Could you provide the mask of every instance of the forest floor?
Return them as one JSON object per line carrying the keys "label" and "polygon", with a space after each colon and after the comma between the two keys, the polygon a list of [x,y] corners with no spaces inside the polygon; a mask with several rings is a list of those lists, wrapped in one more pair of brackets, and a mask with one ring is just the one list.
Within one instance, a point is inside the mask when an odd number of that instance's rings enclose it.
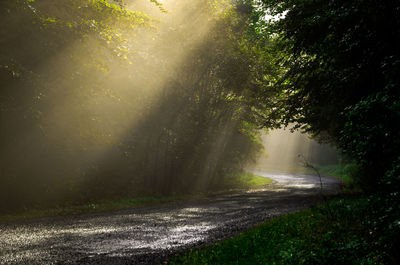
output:
{"label": "forest floor", "polygon": [[120,198],[97,200],[73,203],[67,203],[59,205],[47,205],[32,207],[25,207],[14,212],[6,213],[0,213],[0,221],[13,221],[25,219],[31,219],[44,217],[82,214],[111,211],[158,205],[175,202],[196,200],[223,194],[244,191],[251,189],[259,188],[272,183],[274,181],[268,177],[258,176],[250,172],[243,172],[243,173],[232,176],[224,180],[222,185],[216,185],[214,189],[205,191],[190,191],[186,193],[177,193],[169,195],[153,195],[133,194]]}
{"label": "forest floor", "polygon": [[[259,172],[254,174],[265,176],[275,180],[273,184],[244,192],[217,195],[203,199],[125,210],[69,216],[50,217],[38,219],[0,222],[0,264],[158,264],[189,249],[209,245],[218,241],[232,237],[271,218],[299,211],[322,202],[319,185],[319,178],[311,175],[296,175]],[[335,178],[323,177],[325,195],[334,195],[340,191],[341,181]]]}

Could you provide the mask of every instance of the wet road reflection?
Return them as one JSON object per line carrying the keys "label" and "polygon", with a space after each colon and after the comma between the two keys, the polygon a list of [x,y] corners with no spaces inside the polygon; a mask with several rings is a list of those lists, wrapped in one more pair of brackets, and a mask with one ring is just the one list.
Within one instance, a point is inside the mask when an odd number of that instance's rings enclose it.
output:
{"label": "wet road reflection", "polygon": [[[264,188],[241,193],[220,195],[208,199],[106,213],[83,215],[79,216],[46,218],[22,222],[8,223],[0,223],[0,264],[156,264],[163,261],[171,255],[189,248],[209,244],[234,235],[272,217],[303,209],[320,201],[319,190],[319,178],[314,176],[300,175],[273,174],[262,172],[255,172],[259,175],[267,176],[275,180],[275,183]],[[339,191],[339,180],[332,178],[324,178],[324,188],[327,193],[334,193]]]}

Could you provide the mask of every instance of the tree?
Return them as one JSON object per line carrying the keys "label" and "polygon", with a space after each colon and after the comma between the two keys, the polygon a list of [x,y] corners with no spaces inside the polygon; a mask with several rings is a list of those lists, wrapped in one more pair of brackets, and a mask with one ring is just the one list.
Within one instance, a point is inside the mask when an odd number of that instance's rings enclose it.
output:
{"label": "tree", "polygon": [[55,204],[154,193],[188,192],[192,189],[206,190],[241,171],[247,162],[254,158],[260,147],[257,130],[259,120],[252,106],[255,101],[249,97],[260,83],[253,81],[252,71],[264,66],[265,60],[257,55],[261,49],[253,45],[246,31],[250,14],[245,6],[237,7],[226,0],[214,1],[197,0],[189,2],[175,1],[170,3],[168,13],[160,12],[160,5],[149,4],[160,18],[155,20],[142,12],[125,10],[124,0],[115,5],[103,0],[63,0],[57,1],[9,0],[1,4],[1,21],[9,26],[0,29],[0,81],[3,87],[0,93],[1,157],[0,172],[0,210],[28,207],[34,205]]}
{"label": "tree", "polygon": [[399,103],[400,37],[400,4],[395,1],[385,2],[362,0],[351,1],[337,0],[324,1],[320,0],[289,1],[263,0],[261,6],[264,12],[274,15],[280,15],[281,19],[274,21],[262,21],[255,26],[260,34],[275,34],[277,45],[285,52],[278,55],[286,73],[274,84],[276,94],[275,111],[266,118],[266,124],[276,119],[282,124],[297,123],[296,127],[316,135],[328,134],[331,141],[338,145],[344,152],[355,159],[363,166],[363,182],[372,188],[399,157],[400,144],[398,135],[400,120]]}
{"label": "tree", "polygon": [[152,19],[143,13],[128,11],[102,0],[90,1],[83,0],[63,1],[5,0],[0,5],[0,19],[5,26],[0,29],[0,131],[1,147],[0,151],[1,165],[0,190],[3,209],[26,204],[39,204],[63,196],[68,197],[77,190],[78,185],[86,173],[81,169],[94,166],[88,158],[94,149],[105,142],[105,131],[96,128],[105,128],[104,124],[100,124],[93,111],[88,111],[88,99],[109,97],[108,83],[111,77],[106,73],[114,69],[116,65],[129,65],[130,53],[125,48],[133,38],[125,38],[127,34],[146,28],[151,28]]}

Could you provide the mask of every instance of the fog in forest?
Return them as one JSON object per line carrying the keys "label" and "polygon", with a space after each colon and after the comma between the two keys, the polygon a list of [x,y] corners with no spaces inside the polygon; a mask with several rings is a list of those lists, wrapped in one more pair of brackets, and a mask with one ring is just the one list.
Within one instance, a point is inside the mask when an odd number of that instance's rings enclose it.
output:
{"label": "fog in forest", "polygon": [[[0,20],[5,25],[0,32],[0,80],[1,140],[0,159],[0,209],[5,211],[25,207],[79,202],[137,195],[170,194],[218,188],[228,179],[241,173],[246,166],[254,162],[263,148],[259,140],[259,125],[254,113],[255,103],[247,98],[258,86],[253,82],[256,66],[265,64],[245,40],[245,25],[249,15],[245,6],[234,6],[228,1],[162,1],[162,5],[149,1],[125,1],[124,8],[100,0],[92,1],[21,1],[2,2]],[[264,136],[267,156],[261,155],[269,164],[292,163],[297,153],[313,154],[314,144],[298,136],[285,140],[286,132],[272,133],[270,141]],[[322,159],[319,155],[314,155],[311,160]]]}
{"label": "fog in forest", "polygon": [[256,162],[251,167],[256,169],[277,172],[287,172],[291,173],[302,172],[308,172],[315,173],[311,171],[307,171],[307,164],[311,165],[317,168],[323,166],[335,165],[339,163],[339,154],[337,150],[329,144],[320,143],[304,133],[297,131],[291,132],[290,129],[278,129],[268,132],[264,132],[261,137],[264,148]]}

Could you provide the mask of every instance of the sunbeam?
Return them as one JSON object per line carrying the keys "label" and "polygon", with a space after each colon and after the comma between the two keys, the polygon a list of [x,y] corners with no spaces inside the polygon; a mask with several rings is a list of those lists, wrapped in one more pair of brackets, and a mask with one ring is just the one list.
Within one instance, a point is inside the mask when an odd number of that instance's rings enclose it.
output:
{"label": "sunbeam", "polygon": [[[251,151],[240,146],[253,145],[242,125],[246,110],[241,96],[249,83],[250,74],[237,74],[244,66],[243,56],[237,56],[241,51],[243,28],[233,5],[226,1],[163,1],[161,6],[147,1],[125,1],[125,9],[100,0],[88,2],[61,2],[53,13],[52,2],[27,1],[23,4],[26,9],[22,15],[37,20],[41,37],[33,40],[35,49],[45,52],[43,45],[54,46],[27,71],[21,70],[21,76],[32,76],[17,85],[29,87],[32,95],[16,96],[21,102],[21,110],[9,115],[9,124],[21,119],[20,125],[11,126],[3,135],[13,140],[1,151],[6,162],[3,166],[5,186],[13,187],[5,196],[14,200],[39,204],[85,200],[142,193],[169,193],[181,190],[205,189],[217,180],[241,169],[240,150]],[[3,64],[19,59],[21,63],[25,58],[19,49]],[[16,104],[6,100],[6,110],[10,111]],[[19,187],[22,180],[28,184],[27,188]],[[59,28],[68,33],[60,34]]]}
{"label": "sunbeam", "polygon": [[278,129],[263,134],[262,141],[265,148],[263,153],[259,158],[253,167],[264,170],[294,173],[299,172],[307,172],[306,167],[307,163],[316,166],[320,166],[336,164],[338,163],[338,154],[336,150],[327,144],[321,144],[311,138],[307,135],[297,131],[293,132],[287,129]]}

